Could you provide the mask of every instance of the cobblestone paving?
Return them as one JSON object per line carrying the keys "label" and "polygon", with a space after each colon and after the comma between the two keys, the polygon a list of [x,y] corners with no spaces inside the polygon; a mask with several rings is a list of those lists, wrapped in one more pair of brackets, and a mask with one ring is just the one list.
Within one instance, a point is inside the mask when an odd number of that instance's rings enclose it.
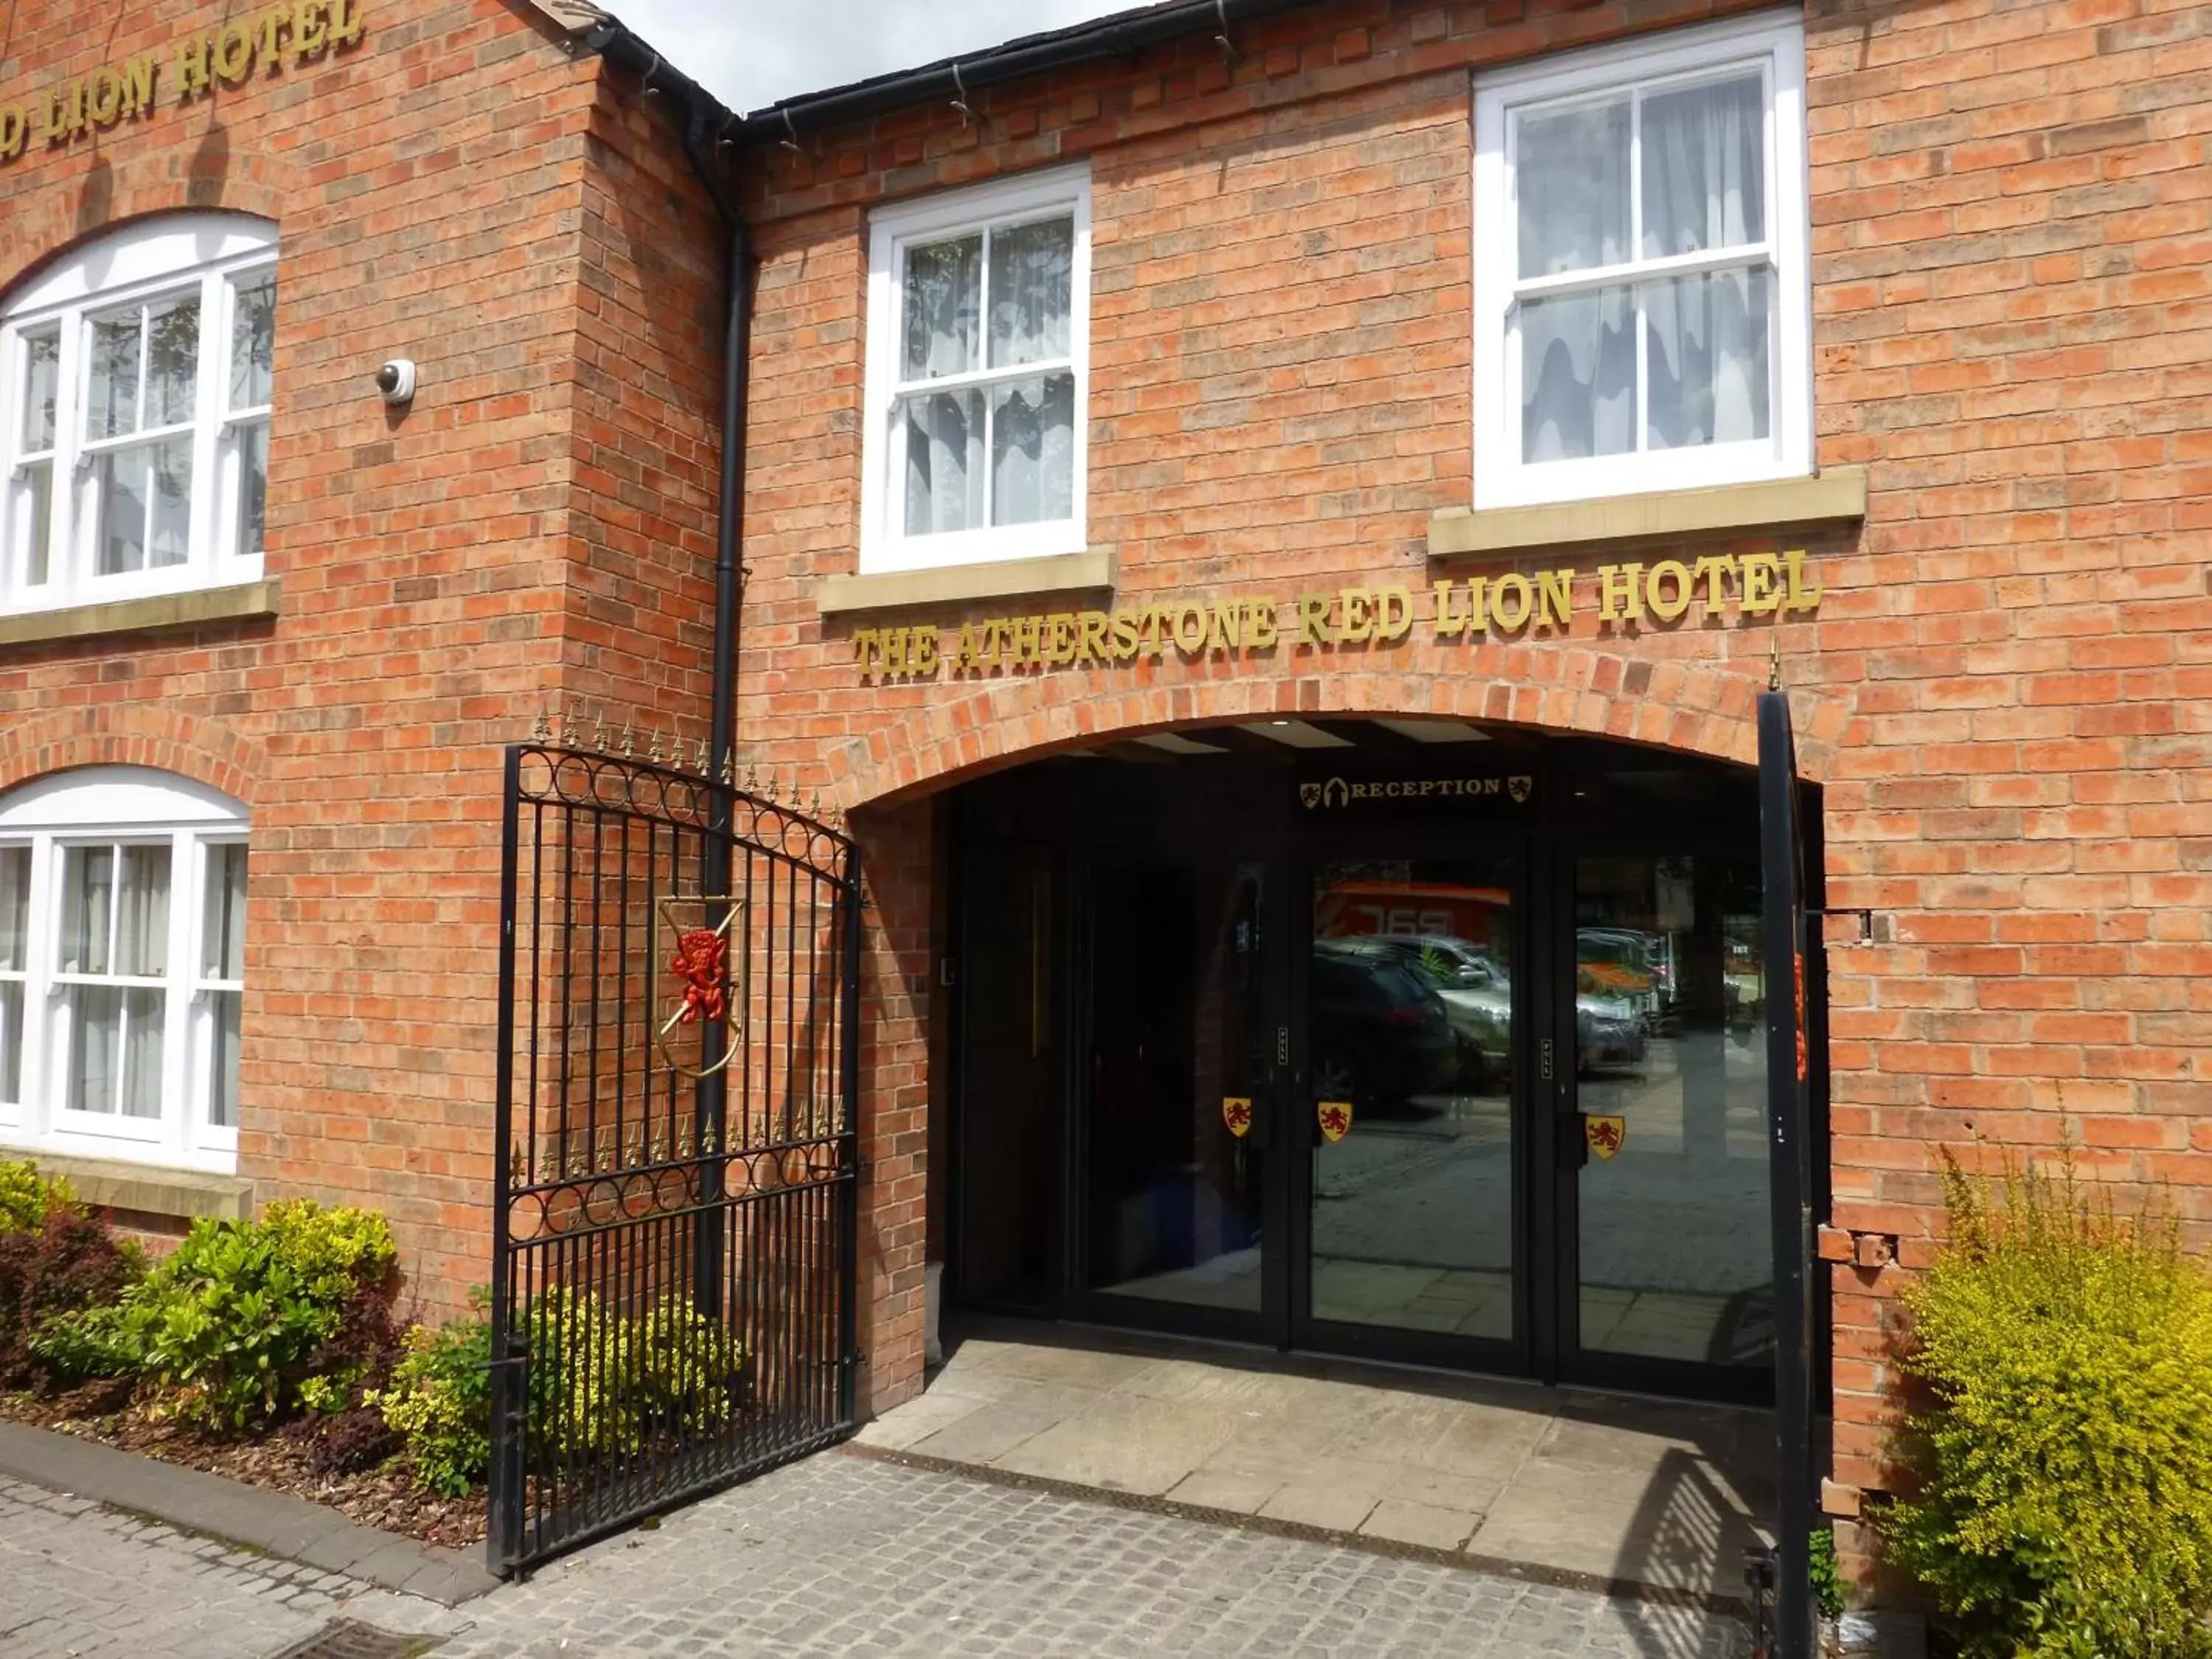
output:
{"label": "cobblestone paving", "polygon": [[831,1453],[787,1468],[453,1610],[217,1545],[81,1500],[0,1480],[0,1654],[12,1659],[129,1655],[133,1659],[269,1659],[338,1618],[441,1639],[433,1659],[671,1659],[693,1655],[1041,1656],[1449,1656],[1462,1659],[1740,1659],[1749,1649],[1743,1626],[1729,1620],[1163,1516]]}
{"label": "cobblestone paving", "polygon": [[465,1607],[476,1626],[437,1651],[436,1659],[664,1659],[689,1655],[1090,1656],[1146,1655],[1443,1656],[1474,1659],[1740,1659],[1749,1649],[1744,1627],[1734,1620],[1172,1517],[831,1453],[784,1469],[671,1517],[658,1531],[636,1533],[543,1570],[532,1582]]}
{"label": "cobblestone paving", "polygon": [[267,1659],[342,1617],[396,1632],[441,1635],[459,1629],[467,1619],[430,1602],[191,1536],[161,1524],[21,1483],[0,1480],[0,1654],[9,1659]]}

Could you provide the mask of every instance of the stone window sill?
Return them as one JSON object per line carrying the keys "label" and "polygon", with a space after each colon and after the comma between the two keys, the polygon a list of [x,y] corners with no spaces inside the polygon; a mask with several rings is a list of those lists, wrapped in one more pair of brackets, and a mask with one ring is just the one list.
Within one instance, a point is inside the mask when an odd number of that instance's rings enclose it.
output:
{"label": "stone window sill", "polygon": [[907,572],[825,576],[817,589],[817,610],[824,617],[863,611],[957,604],[994,598],[1112,589],[1117,578],[1115,550],[1103,546],[1072,554]]}
{"label": "stone window sill", "polygon": [[1499,556],[1634,539],[1654,539],[1783,526],[1850,522],[1864,519],[1868,476],[1863,465],[1829,469],[1807,477],[1520,507],[1441,509],[1431,515],[1427,550],[1432,558]]}
{"label": "stone window sill", "polygon": [[210,1172],[138,1164],[119,1160],[54,1155],[34,1150],[0,1149],[0,1157],[29,1158],[44,1175],[65,1176],[85,1205],[170,1218],[249,1218],[252,1213],[252,1183],[244,1178]]}
{"label": "stone window sill", "polygon": [[272,578],[253,582],[154,597],[85,605],[42,611],[0,616],[0,647],[76,640],[116,634],[166,631],[229,621],[275,617],[279,612],[280,582]]}

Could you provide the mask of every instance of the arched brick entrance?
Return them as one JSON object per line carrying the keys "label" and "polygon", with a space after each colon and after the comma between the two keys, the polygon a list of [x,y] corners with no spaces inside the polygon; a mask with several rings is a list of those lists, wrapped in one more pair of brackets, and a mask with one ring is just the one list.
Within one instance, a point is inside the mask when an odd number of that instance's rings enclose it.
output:
{"label": "arched brick entrance", "polygon": [[[1756,757],[1755,705],[1765,667],[1711,660],[1653,660],[1584,646],[1486,645],[1470,650],[1449,642],[1413,645],[1387,668],[1363,665],[1314,672],[1309,659],[1291,672],[1152,678],[1128,684],[1122,672],[1025,675],[973,682],[830,750],[830,799],[843,810],[927,793],[953,779],[1094,742],[1192,724],[1289,716],[1430,716],[1513,723],[1662,745],[1747,764]],[[1801,773],[1823,781],[1853,711],[1848,692],[1825,688],[1792,690]]]}

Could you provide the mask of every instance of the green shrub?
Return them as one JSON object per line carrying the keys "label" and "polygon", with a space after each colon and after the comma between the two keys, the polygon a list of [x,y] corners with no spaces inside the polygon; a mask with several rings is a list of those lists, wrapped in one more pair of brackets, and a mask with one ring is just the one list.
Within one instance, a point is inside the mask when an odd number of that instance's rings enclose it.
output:
{"label": "green shrub", "polygon": [[[527,1348],[526,1427],[532,1462],[559,1468],[639,1452],[658,1434],[714,1426],[731,1418],[745,1352],[729,1333],[679,1297],[665,1297],[636,1316],[623,1316],[589,1292],[555,1286],[532,1300],[519,1321]],[[487,1475],[490,1454],[490,1332],[488,1320],[478,1316],[450,1322],[434,1332],[418,1327],[408,1333],[406,1356],[394,1371],[392,1387],[370,1395],[390,1426],[404,1434],[421,1484],[455,1497]]]}
{"label": "green shrub", "polygon": [[33,1353],[32,1340],[58,1319],[113,1303],[143,1268],[143,1257],[134,1246],[118,1241],[103,1223],[66,1198],[65,1189],[50,1190],[43,1196],[38,1224],[27,1228],[0,1228],[0,1387],[33,1387],[44,1390],[79,1379],[72,1367],[56,1364]]}
{"label": "green shrub", "polygon": [[0,1161],[0,1235],[39,1230],[44,1224],[50,1208],[54,1205],[74,1206],[74,1193],[64,1177],[43,1177],[30,1160]]}
{"label": "green shrub", "polygon": [[534,1299],[526,1315],[529,1429],[535,1458],[568,1464],[595,1456],[635,1453],[658,1432],[711,1426],[728,1419],[745,1353],[732,1334],[678,1297],[663,1297],[637,1317],[623,1316],[592,1294],[556,1286]]}
{"label": "green shrub", "polygon": [[1929,1385],[1934,1407],[1908,1420],[1909,1445],[1923,1481],[1918,1494],[1893,1506],[1885,1532],[1893,1557],[1933,1589],[1973,1659],[2197,1659],[2212,1653],[2205,1617],[2212,1609],[2212,1278],[2182,1255],[2172,1224],[2122,1222],[2078,1189],[2072,1172],[2009,1174],[1996,1210],[1951,1164],[1945,1174],[1952,1238],[1933,1268],[1905,1294],[1914,1323],[1906,1370]]}
{"label": "green shrub", "polygon": [[1824,1525],[1814,1529],[1808,1541],[1808,1575],[1817,1611],[1825,1618],[1834,1619],[1843,1613],[1845,1601],[1844,1586],[1837,1557],[1833,1530]]}
{"label": "green shrub", "polygon": [[479,1316],[452,1322],[435,1330],[417,1325],[405,1334],[405,1354],[395,1369],[390,1388],[369,1395],[368,1402],[381,1410],[386,1424],[404,1436],[419,1485],[449,1497],[461,1496],[486,1477],[490,1456],[490,1329],[488,1319]]}
{"label": "green shrub", "polygon": [[[341,1331],[348,1304],[362,1291],[381,1290],[397,1254],[383,1218],[351,1208],[326,1209],[307,1200],[271,1203],[258,1221],[197,1221],[180,1244],[112,1306],[55,1320],[31,1344],[38,1357],[94,1375],[137,1372],[167,1393],[167,1408],[190,1421],[231,1429],[265,1424],[297,1412],[319,1350]],[[328,1403],[326,1388],[310,1389],[319,1403]]]}

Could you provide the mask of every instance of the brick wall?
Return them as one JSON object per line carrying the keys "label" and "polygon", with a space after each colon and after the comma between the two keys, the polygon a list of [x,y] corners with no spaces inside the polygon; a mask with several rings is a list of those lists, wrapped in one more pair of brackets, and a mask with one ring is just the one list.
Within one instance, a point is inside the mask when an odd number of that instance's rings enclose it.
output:
{"label": "brick wall", "polygon": [[1903,1238],[1902,1267],[1834,1267],[1839,1479],[1878,1486],[1895,1281],[1926,1260],[1942,1144],[1966,1148],[1969,1163],[2071,1139],[2091,1176],[2164,1186],[2198,1249],[2212,1244],[2212,601],[2207,596],[2212,436],[2212,16],[2203,7],[2096,0],[2031,6],[1822,6],[1810,21],[1821,453],[1872,464],[1881,491],[1851,573],[1867,596],[1820,623],[1821,672],[1858,682],[1861,722],[1827,788],[1832,902],[1876,906],[1894,925],[1890,942],[1832,951],[1836,1222]]}
{"label": "brick wall", "polygon": [[[173,767],[245,799],[252,812],[240,1167],[261,1190],[368,1202],[390,1214],[416,1286],[434,1310],[487,1279],[501,744],[522,737],[547,705],[703,730],[721,289],[720,243],[668,125],[501,0],[370,0],[358,46],[174,107],[173,42],[223,21],[211,4],[132,10],[94,33],[70,0],[32,0],[14,9],[0,58],[0,104],[150,49],[162,64],[157,112],[0,167],[0,289],[80,236],[137,216],[190,206],[239,208],[278,221],[281,255],[266,568],[283,586],[276,621],[0,651],[0,787],[56,767],[119,759]],[[371,384],[378,363],[404,355],[421,363],[421,391],[405,411],[387,411]]]}
{"label": "brick wall", "polygon": [[[1902,1267],[1832,1268],[1839,1480],[1880,1486],[1897,1279],[1926,1260],[1937,1216],[1936,1146],[2048,1148],[2070,1137],[2097,1177],[2167,1184],[2198,1245],[2212,1243],[2212,607],[2206,577],[2212,459],[2212,11],[2157,0],[1817,0],[1808,9],[1819,459],[1872,469],[1864,527],[1808,540],[1827,588],[1819,615],[1777,624],[1599,628],[1456,646],[1420,637],[1328,668],[1288,648],[1238,665],[1176,659],[981,680],[860,684],[847,624],[816,614],[815,583],[855,568],[866,207],[1035,164],[1088,157],[1094,179],[1090,536],[1117,549],[1122,607],[1175,593],[1425,580],[1427,514],[1470,495],[1469,70],[1736,8],[1498,0],[1487,5],[1334,4],[1238,28],[1233,63],[1206,39],[970,98],[976,115],[920,108],[750,156],[761,245],[742,726],[761,757],[851,804],[920,794],[957,775],[1118,731],[1283,711],[1449,713],[1627,736],[1747,758],[1751,701],[1778,643],[1826,800],[1830,903],[1877,910],[1880,941],[1832,947],[1836,1222],[1902,1240]],[[946,627],[1021,601],[932,611]]]}

